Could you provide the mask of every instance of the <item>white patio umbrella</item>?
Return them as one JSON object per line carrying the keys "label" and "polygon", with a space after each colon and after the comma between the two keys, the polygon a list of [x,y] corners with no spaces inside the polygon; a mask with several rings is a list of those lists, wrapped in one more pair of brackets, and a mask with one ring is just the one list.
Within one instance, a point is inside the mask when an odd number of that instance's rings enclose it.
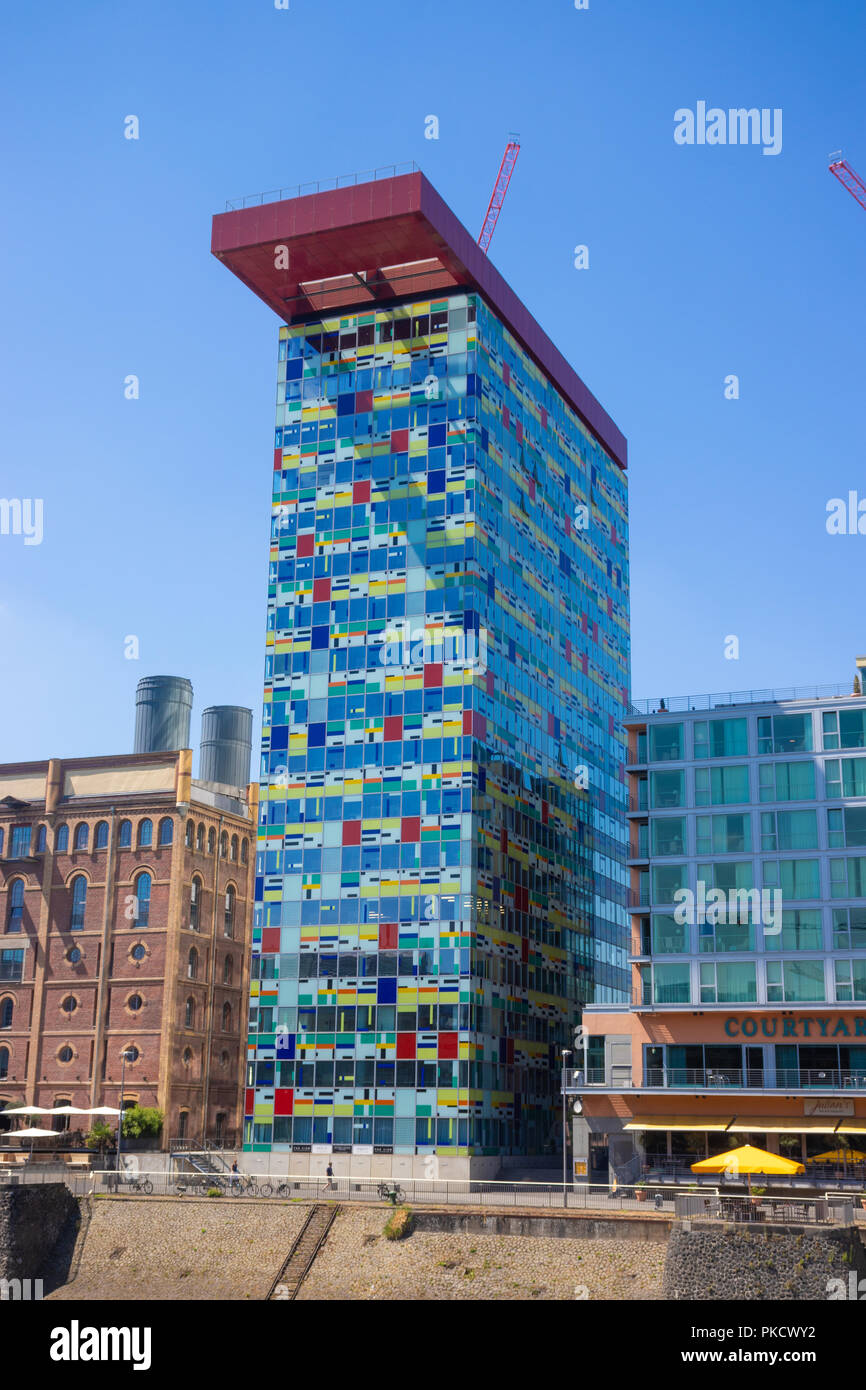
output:
{"label": "white patio umbrella", "polygon": [[32,1127],[14,1131],[9,1136],[13,1138],[28,1138],[31,1140],[30,1151],[31,1158],[33,1151],[33,1140],[38,1137],[55,1137],[55,1131],[43,1129],[36,1127]]}
{"label": "white patio umbrella", "polygon": [[22,1115],[26,1114],[33,1115],[47,1115],[55,1112],[50,1109],[34,1105],[24,1106],[10,1107],[1,1112],[4,1115]]}
{"label": "white patio umbrella", "polygon": [[118,1116],[122,1113],[119,1109],[106,1106],[96,1107],[83,1112],[94,1115],[109,1115]]}
{"label": "white patio umbrella", "polygon": [[72,1106],[72,1105],[56,1107],[48,1113],[59,1115],[82,1115],[91,1114],[90,1110]]}

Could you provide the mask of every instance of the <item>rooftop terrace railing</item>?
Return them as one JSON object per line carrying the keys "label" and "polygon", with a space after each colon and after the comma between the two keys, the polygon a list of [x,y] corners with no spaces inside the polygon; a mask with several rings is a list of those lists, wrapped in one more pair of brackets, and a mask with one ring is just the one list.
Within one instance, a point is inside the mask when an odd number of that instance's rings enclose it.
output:
{"label": "rooftop terrace railing", "polygon": [[233,200],[227,200],[225,208],[227,212],[241,210],[246,208],[343,188],[407,174],[421,172],[420,168],[413,160],[404,163],[384,166],[375,169],[324,180],[320,180],[256,194]]}
{"label": "rooftop terrace railing", "polygon": [[629,718],[639,717],[659,713],[678,713],[707,710],[730,706],[779,703],[790,701],[798,701],[845,698],[852,698],[851,680],[842,683],[708,694],[658,697],[631,701]]}

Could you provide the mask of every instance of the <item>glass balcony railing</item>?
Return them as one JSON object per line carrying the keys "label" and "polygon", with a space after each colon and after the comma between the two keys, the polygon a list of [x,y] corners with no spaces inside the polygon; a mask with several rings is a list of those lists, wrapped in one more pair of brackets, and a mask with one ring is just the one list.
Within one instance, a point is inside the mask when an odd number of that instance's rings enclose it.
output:
{"label": "glass balcony railing", "polygon": [[774,1080],[770,1080],[763,1069],[730,1069],[650,1067],[645,1070],[642,1081],[632,1076],[632,1067],[615,1066],[611,1068],[570,1069],[566,1073],[566,1088],[597,1087],[609,1089],[630,1089],[637,1088],[666,1090],[751,1089],[766,1091],[805,1090],[866,1090],[866,1070],[832,1069],[777,1069]]}

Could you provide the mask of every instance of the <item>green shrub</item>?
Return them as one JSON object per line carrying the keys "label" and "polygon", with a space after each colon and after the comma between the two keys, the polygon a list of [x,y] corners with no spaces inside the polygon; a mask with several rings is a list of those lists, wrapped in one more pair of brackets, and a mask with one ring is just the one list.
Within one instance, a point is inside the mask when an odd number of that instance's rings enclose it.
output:
{"label": "green shrub", "polygon": [[384,1228],[384,1234],[387,1240],[398,1240],[406,1238],[411,1234],[413,1227],[413,1213],[407,1205],[395,1209]]}
{"label": "green shrub", "polygon": [[216,1187],[210,1187],[207,1191],[206,1195],[212,1198],[217,1197],[217,1198],[222,1196],[222,1192],[220,1188]]}

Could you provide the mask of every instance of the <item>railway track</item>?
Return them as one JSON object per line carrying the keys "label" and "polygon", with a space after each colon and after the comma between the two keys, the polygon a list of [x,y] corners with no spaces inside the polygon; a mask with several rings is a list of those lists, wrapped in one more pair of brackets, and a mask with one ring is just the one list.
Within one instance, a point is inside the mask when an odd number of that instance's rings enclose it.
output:
{"label": "railway track", "polygon": [[312,1206],[283,1266],[272,1284],[267,1297],[271,1301],[290,1301],[294,1300],[322,1245],[340,1209],[338,1205],[317,1203]]}

